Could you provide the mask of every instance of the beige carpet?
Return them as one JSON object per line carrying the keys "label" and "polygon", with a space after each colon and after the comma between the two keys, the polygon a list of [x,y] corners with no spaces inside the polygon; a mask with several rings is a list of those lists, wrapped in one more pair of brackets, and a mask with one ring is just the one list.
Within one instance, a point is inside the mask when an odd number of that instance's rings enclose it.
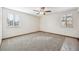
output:
{"label": "beige carpet", "polygon": [[43,32],[36,32],[38,33],[34,33],[26,35],[21,36],[8,39],[3,40],[2,45],[0,49],[0,50],[7,51],[59,51],[60,50],[62,46],[64,41],[64,37],[59,35],[51,34]]}

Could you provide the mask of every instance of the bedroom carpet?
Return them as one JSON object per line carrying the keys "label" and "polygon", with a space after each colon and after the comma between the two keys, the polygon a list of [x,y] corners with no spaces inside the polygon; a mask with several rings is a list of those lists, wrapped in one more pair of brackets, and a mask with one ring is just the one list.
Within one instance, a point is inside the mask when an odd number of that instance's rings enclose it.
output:
{"label": "bedroom carpet", "polygon": [[35,33],[34,33],[26,35],[16,37],[8,39],[4,39],[2,42],[2,45],[0,49],[2,51],[59,51],[61,48],[65,39],[64,38],[63,36],[52,34],[44,32],[37,32]]}

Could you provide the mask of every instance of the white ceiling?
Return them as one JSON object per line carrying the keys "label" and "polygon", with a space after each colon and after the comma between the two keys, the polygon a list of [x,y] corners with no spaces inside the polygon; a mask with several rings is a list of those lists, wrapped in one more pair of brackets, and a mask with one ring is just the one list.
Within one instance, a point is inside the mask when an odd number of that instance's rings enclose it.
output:
{"label": "white ceiling", "polygon": [[[23,12],[34,15],[39,16],[41,15],[37,15],[35,11],[32,10],[40,10],[40,7],[6,7],[6,8],[15,10]],[[76,8],[72,7],[46,7],[45,10],[51,10],[53,12],[51,13],[58,12],[66,11],[74,9]]]}

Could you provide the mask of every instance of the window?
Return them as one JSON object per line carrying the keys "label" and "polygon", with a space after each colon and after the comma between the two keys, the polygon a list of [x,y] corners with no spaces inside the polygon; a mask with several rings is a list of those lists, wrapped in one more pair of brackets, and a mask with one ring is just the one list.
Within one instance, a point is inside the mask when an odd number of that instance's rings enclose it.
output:
{"label": "window", "polygon": [[72,20],[73,22],[72,15],[73,14],[67,14],[69,15],[64,15],[62,18],[62,25],[65,27],[72,28],[73,27],[73,23]]}
{"label": "window", "polygon": [[19,21],[20,19],[18,15],[15,15],[14,24],[14,26],[19,26]]}
{"label": "window", "polygon": [[7,22],[9,27],[18,27],[19,25],[19,20],[20,20],[19,16],[12,13],[8,13],[8,17]]}

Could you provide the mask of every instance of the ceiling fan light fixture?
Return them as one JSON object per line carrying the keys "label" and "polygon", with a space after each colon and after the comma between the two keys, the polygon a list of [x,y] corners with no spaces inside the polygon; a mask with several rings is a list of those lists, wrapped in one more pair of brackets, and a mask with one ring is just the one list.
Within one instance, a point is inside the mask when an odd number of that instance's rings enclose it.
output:
{"label": "ceiling fan light fixture", "polygon": [[45,14],[43,13],[45,12],[40,12],[41,15]]}
{"label": "ceiling fan light fixture", "polygon": [[45,14],[51,12],[51,10],[45,10],[46,8],[45,7],[41,7],[40,10],[33,10],[38,13],[35,13],[41,15],[47,15]]}

